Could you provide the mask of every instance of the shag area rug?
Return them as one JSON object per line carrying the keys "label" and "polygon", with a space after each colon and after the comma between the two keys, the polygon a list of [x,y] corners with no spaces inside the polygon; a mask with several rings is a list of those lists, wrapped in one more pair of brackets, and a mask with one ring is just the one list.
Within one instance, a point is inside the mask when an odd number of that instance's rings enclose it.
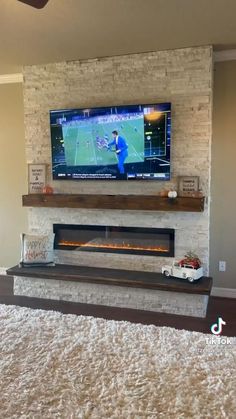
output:
{"label": "shag area rug", "polygon": [[0,348],[1,352],[0,365],[0,418],[9,419],[29,418],[40,419],[63,418],[67,419],[80,418],[97,418],[131,419],[154,418],[173,419],[208,418],[236,418],[236,338],[228,338],[225,343],[212,343],[210,335],[164,327],[146,326],[124,322],[111,321],[83,316],[65,315],[55,312],[0,305]]}

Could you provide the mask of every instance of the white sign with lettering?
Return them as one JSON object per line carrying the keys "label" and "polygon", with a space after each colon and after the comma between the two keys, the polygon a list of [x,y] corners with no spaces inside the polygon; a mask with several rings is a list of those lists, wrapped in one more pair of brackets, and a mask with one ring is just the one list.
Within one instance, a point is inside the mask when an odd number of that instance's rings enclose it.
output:
{"label": "white sign with lettering", "polygon": [[199,192],[199,177],[197,176],[181,176],[179,177],[178,190],[178,194],[180,197],[197,196]]}
{"label": "white sign with lettering", "polygon": [[46,184],[46,164],[29,164],[28,167],[28,192],[29,194],[33,194],[42,193],[43,189]]}

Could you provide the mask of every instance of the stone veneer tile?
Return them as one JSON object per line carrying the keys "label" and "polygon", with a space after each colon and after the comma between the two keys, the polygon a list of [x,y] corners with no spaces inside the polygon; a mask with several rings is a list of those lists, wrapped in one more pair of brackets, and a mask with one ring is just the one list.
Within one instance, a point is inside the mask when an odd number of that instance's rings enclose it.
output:
{"label": "stone veneer tile", "polygon": [[[27,162],[48,163],[49,167],[48,172],[49,180],[57,193],[138,194],[155,194],[162,188],[176,186],[178,175],[200,175],[200,185],[205,196],[210,197],[210,178],[212,114],[212,47],[200,47],[166,51],[162,51],[124,56],[24,67],[24,100]],[[51,159],[49,116],[49,110],[74,107],[105,106],[120,104],[164,102],[169,100],[172,104],[172,141],[171,156],[172,178],[171,182],[109,182],[103,181],[71,182],[51,182]],[[208,274],[209,250],[209,204],[207,203],[204,213],[173,213],[138,211],[85,210],[81,209],[55,209],[34,208],[29,210],[29,231],[40,232],[52,231],[52,223],[99,224],[176,228],[176,257],[181,257],[188,250],[196,251],[204,263],[205,274]],[[71,259],[72,263],[85,264],[91,263],[111,265],[127,269],[159,270],[162,263],[168,260],[164,258],[144,257],[123,255],[93,256],[89,258],[80,254],[65,255],[63,251],[62,261]]]}
{"label": "stone veneer tile", "polygon": [[108,306],[122,307],[150,311],[162,312],[197,317],[205,317],[208,301],[208,297],[204,295],[189,294],[165,291],[153,290],[137,288],[132,288],[108,285],[101,284],[83,283],[55,280],[50,280],[22,277],[15,277],[14,282],[14,295],[28,296],[31,297],[51,299]]}

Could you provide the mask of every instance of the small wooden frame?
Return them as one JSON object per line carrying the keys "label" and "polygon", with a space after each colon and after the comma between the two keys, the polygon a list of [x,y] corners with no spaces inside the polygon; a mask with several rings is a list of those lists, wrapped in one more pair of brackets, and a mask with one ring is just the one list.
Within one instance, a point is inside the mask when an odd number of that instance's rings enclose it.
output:
{"label": "small wooden frame", "polygon": [[44,188],[46,184],[46,164],[28,164],[28,193],[31,194],[35,194],[42,193]]}
{"label": "small wooden frame", "polygon": [[178,196],[183,197],[199,197],[199,176],[179,176],[178,181]]}

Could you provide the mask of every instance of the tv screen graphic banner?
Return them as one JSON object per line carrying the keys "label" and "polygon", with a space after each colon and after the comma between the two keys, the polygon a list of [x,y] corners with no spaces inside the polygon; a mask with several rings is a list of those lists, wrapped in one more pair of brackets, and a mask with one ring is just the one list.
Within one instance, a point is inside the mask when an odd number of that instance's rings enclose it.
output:
{"label": "tv screen graphic banner", "polygon": [[136,105],[81,109],[54,110],[50,112],[52,160],[53,180],[63,179],[80,180],[86,179],[137,180],[141,179],[156,180],[170,180],[171,114],[171,103],[156,104]]}

